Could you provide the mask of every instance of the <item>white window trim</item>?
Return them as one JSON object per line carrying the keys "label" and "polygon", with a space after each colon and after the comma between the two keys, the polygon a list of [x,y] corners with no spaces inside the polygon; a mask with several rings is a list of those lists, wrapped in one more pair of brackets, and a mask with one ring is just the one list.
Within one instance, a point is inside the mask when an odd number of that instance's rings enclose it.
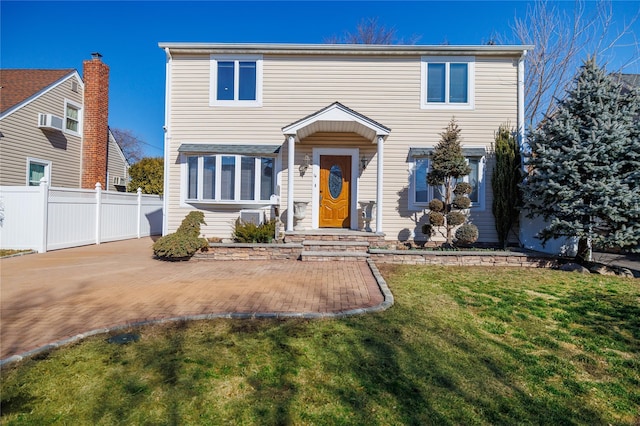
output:
{"label": "white window trim", "polygon": [[[220,55],[212,54],[210,57],[210,106],[248,107],[262,107],[263,72],[263,55]],[[235,81],[234,84],[235,96],[235,100],[217,100],[217,91],[218,61],[233,61],[237,64],[239,62],[252,61],[256,62],[256,100],[238,100],[237,95],[239,88],[239,66],[235,67],[234,77]]]}
{"label": "white window trim", "polygon": [[[428,186],[427,202],[417,202],[415,198],[416,185],[415,180],[416,179],[415,168],[416,160],[427,157],[420,157],[416,156],[409,159],[409,182],[408,209],[411,211],[421,211],[427,209],[430,200],[434,199],[435,193],[433,186]],[[476,158],[479,160],[478,165],[478,202],[472,202],[470,209],[473,211],[485,211],[486,207],[486,180],[484,179],[485,173],[486,156],[470,156],[466,157],[467,165],[470,158]],[[469,177],[468,175],[463,178],[463,182],[468,182]],[[429,160],[428,167],[431,168],[431,160]]]}
{"label": "white window trim", "polygon": [[[475,57],[471,56],[421,56],[421,88],[420,105],[421,109],[452,110],[471,110],[475,109]],[[449,67],[451,63],[466,63],[468,66],[468,103],[449,103]],[[427,72],[429,63],[444,63],[446,66],[445,79],[445,103],[433,102],[427,102]]]}
{"label": "white window trim", "polygon": [[48,160],[45,160],[31,157],[27,157],[26,162],[26,186],[30,186],[30,165],[33,164],[45,165],[45,178],[48,184],[51,185],[51,174],[52,162]]}
{"label": "white window trim", "polygon": [[[409,193],[408,206],[409,210],[416,211],[420,211],[428,208],[429,201],[433,199],[433,187],[429,185],[427,188],[427,197],[428,201],[424,202],[417,202],[415,197],[416,191],[416,160],[420,159],[429,158],[427,157],[419,157],[411,157],[409,163]],[[428,160],[428,170],[431,166],[431,162],[432,161]]]}
{"label": "white window trim", "polygon": [[[270,198],[265,200],[260,199],[261,171],[261,158],[273,158],[273,173],[277,173],[277,168],[279,167],[278,158],[274,156],[256,155],[220,154],[203,154],[195,155],[181,154],[181,206],[185,207],[192,204],[205,204],[226,205],[249,206],[263,206],[271,204]],[[254,200],[241,200],[241,157],[250,157],[254,159],[255,172],[254,183]],[[221,199],[222,186],[222,157],[235,157],[234,190],[234,200]],[[203,182],[204,176],[204,157],[215,157],[215,199],[207,199],[203,198],[204,188]],[[196,192],[197,192],[197,198],[189,198],[189,178],[188,157],[196,157],[198,160],[198,172]],[[277,181],[275,178],[273,192],[277,192]]]}
{"label": "white window trim", "polygon": [[[83,124],[83,107],[79,104],[68,99],[64,99],[64,111],[63,128],[63,132],[66,133],[78,136],[82,136]],[[67,106],[69,105],[78,110],[78,132],[71,130],[67,129]]]}

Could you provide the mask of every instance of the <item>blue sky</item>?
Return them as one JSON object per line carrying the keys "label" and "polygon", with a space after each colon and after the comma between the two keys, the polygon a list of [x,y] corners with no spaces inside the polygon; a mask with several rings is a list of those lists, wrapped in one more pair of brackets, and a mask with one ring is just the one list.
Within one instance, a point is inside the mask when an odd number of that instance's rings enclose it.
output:
{"label": "blue sky", "polygon": [[[131,1],[116,2],[84,1],[0,1],[0,68],[74,68],[82,73],[82,60],[89,59],[92,52],[100,52],[110,68],[110,126],[131,130],[146,142],[145,155],[162,156],[164,118],[165,54],[158,46],[158,42],[239,42],[322,43],[328,37],[353,30],[362,19],[377,17],[380,24],[395,28],[399,37],[407,40],[419,35],[418,44],[485,44],[494,33],[508,34],[513,17],[524,15],[528,3],[524,1],[408,1],[321,1],[256,1],[215,2]],[[616,1],[611,4],[617,24],[636,15],[640,9],[640,1]],[[574,2],[560,2],[561,8],[572,9]],[[640,73],[638,63],[627,72]],[[635,33],[640,36],[640,23],[636,23]],[[593,8],[596,3],[586,2],[587,8]]]}

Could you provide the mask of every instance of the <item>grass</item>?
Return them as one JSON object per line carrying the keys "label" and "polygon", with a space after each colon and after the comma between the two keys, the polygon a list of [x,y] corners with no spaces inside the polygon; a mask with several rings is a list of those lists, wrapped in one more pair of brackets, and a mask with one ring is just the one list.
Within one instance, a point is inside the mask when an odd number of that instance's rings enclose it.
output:
{"label": "grass", "polygon": [[0,258],[10,256],[17,254],[22,253],[32,252],[32,250],[25,250],[7,249],[0,249]]}
{"label": "grass", "polygon": [[397,301],[387,312],[336,320],[216,320],[147,327],[135,331],[142,336],[136,344],[116,345],[106,343],[106,336],[96,337],[2,370],[2,424],[152,424],[156,425],[259,424],[487,425],[542,424],[637,425],[640,421],[640,280],[573,274],[542,270],[424,267],[384,267],[382,271]]}

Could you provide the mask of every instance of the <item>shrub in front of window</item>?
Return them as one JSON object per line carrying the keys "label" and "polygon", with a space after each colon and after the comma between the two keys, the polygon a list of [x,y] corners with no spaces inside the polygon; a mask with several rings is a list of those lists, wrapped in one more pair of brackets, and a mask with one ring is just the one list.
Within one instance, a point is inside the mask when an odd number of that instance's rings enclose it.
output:
{"label": "shrub in front of window", "polygon": [[427,184],[441,189],[441,200],[432,200],[429,204],[429,221],[432,226],[432,232],[438,227],[444,227],[444,230],[438,230],[446,239],[446,246],[454,246],[454,228],[465,224],[468,215],[462,211],[470,208],[471,202],[468,196],[472,191],[472,186],[466,182],[460,182],[460,180],[471,173],[472,169],[468,164],[462,152],[462,147],[460,141],[460,129],[453,118],[441,136],[441,139],[431,155],[431,169],[427,175]]}
{"label": "shrub in front of window", "polygon": [[252,222],[245,222],[238,218],[235,223],[235,227],[233,235],[234,241],[241,243],[271,243],[275,237],[275,233],[276,221],[274,220],[258,225]]}
{"label": "shrub in front of window", "polygon": [[155,242],[153,246],[154,255],[163,260],[177,261],[180,260],[187,260],[195,254],[199,250],[206,248],[208,244],[207,240],[199,237],[201,224],[206,224],[204,221],[204,213],[197,211],[193,211],[187,215],[176,232],[162,237]]}
{"label": "shrub in front of window", "polygon": [[462,225],[456,230],[455,235],[457,243],[462,244],[471,244],[477,241],[479,234],[478,228],[475,225],[466,223]]}

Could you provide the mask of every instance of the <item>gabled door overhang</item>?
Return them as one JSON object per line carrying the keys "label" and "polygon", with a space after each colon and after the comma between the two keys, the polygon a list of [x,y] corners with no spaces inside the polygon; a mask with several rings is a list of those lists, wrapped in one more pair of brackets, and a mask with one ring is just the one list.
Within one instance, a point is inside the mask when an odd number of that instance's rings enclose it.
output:
{"label": "gabled door overhang", "polygon": [[382,203],[383,181],[383,142],[390,133],[391,129],[337,102],[282,128],[283,134],[287,137],[288,151],[288,173],[287,208],[288,209],[286,231],[293,231],[293,215],[294,173],[295,143],[315,133],[322,132],[345,133],[356,133],[377,145],[376,200],[376,233],[382,233]]}
{"label": "gabled door overhang", "polygon": [[347,132],[356,133],[377,144],[378,137],[385,137],[389,135],[391,129],[345,106],[338,102],[334,103],[318,111],[287,126],[282,128],[283,133],[288,136],[294,136],[297,142],[317,132]]}

